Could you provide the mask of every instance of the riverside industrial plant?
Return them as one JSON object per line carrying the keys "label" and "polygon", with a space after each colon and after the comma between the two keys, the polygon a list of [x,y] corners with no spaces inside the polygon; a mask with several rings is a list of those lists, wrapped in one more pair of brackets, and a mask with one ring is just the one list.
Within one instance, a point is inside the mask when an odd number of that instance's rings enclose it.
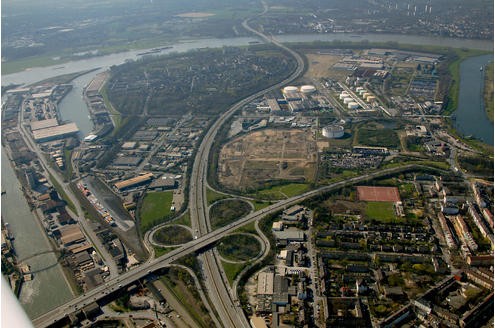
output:
{"label": "riverside industrial plant", "polygon": [[[444,109],[449,88],[444,76],[448,60],[444,54],[387,48],[341,48],[317,46],[298,49],[306,58],[307,68],[299,79],[264,92],[241,106],[218,130],[208,162],[205,192],[212,225],[222,229],[257,211],[272,211],[257,223],[248,222],[230,234],[248,235],[246,245],[226,246],[225,238],[197,250],[195,254],[216,249],[223,283],[236,293],[233,301],[254,327],[476,327],[493,322],[493,153],[487,156],[476,145],[453,134],[449,126],[453,118]],[[217,73],[216,68],[231,65],[221,52],[202,52],[217,64],[168,66],[166,56],[158,66],[154,63],[132,78],[114,69],[97,75],[83,91],[94,128],[92,133],[82,137],[76,123],[62,120],[56,106],[70,89],[70,79],[64,83],[47,82],[7,91],[2,111],[2,139],[31,206],[49,236],[79,294],[98,293],[125,273],[130,275],[159,257],[205,238],[191,221],[190,195],[192,170],[196,157],[219,115],[200,111],[148,112],[153,96],[165,89],[161,79],[190,76],[187,88],[176,86],[176,93],[207,89],[194,106],[198,107],[219,91],[197,72],[215,72],[215,79],[230,80],[229,73]],[[182,258],[174,264],[191,268],[169,276],[179,279],[168,285],[160,280],[161,270],[148,272],[131,285],[119,282],[117,290],[109,289],[103,297],[69,310],[53,326],[87,326],[126,317],[140,327],[181,326],[189,321],[167,298],[173,288],[193,289],[198,309],[191,316],[194,327],[213,323],[214,312],[204,296],[209,286],[194,283],[193,275],[205,275],[196,260]],[[271,76],[269,60],[252,62],[252,47],[222,51],[235,54],[232,66],[249,65],[248,77]],[[2,233],[2,258],[17,267],[10,275],[13,288],[22,280],[37,279],[11,255],[8,232]],[[120,116],[112,101],[112,94],[136,94],[142,114]],[[271,207],[297,196],[303,197],[276,211]],[[288,60],[278,74],[287,76],[291,67]],[[167,66],[167,77],[153,73]]]}

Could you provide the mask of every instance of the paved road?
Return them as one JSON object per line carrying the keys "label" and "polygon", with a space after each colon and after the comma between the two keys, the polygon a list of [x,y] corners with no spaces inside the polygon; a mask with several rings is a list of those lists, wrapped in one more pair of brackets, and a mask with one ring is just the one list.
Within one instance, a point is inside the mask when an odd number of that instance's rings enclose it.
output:
{"label": "paved road", "polygon": [[307,199],[316,196],[320,194],[392,174],[396,174],[400,172],[425,168],[433,169],[422,165],[412,164],[399,167],[384,169],[371,173],[331,184],[281,201],[258,211],[252,213],[224,227],[220,228],[183,245],[176,249],[164,255],[110,280],[105,283],[86,293],[35,319],[34,323],[36,327],[46,327],[52,323],[60,320],[76,309],[95,301],[98,301],[111,293],[117,290],[133,283],[137,280],[143,278],[152,272],[168,266],[174,261],[191,253],[203,251],[211,245],[228,234],[233,232],[242,226],[260,219],[267,215],[275,213]]}
{"label": "paved road", "polygon": [[58,183],[63,188],[69,199],[74,205],[76,209],[76,213],[73,213],[68,207],[68,212],[76,219],[82,229],[88,240],[90,240],[93,245],[102,258],[106,265],[108,266],[110,274],[110,278],[116,277],[118,274],[118,269],[116,264],[112,257],[96,235],[90,225],[86,220],[84,216],[80,217],[84,212],[78,200],[74,195],[69,187],[68,183],[64,182],[60,174],[51,167],[44,155],[31,137],[30,133],[22,123],[22,118],[24,110],[24,104],[23,104],[20,112],[18,125],[20,133],[29,149],[36,154],[44,171],[47,178],[51,175]]}

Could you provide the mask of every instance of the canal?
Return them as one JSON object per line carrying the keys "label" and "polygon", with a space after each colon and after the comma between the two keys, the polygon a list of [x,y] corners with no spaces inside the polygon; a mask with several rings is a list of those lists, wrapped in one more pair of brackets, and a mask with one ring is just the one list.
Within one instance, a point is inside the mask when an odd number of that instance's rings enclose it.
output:
{"label": "canal", "polygon": [[[82,96],[82,90],[97,73],[111,66],[120,64],[127,60],[139,58],[137,54],[146,50],[134,50],[126,52],[65,63],[61,69],[59,65],[48,67],[39,67],[8,75],[2,76],[2,84],[7,85],[11,83],[22,84],[29,84],[54,76],[98,68],[102,69],[79,77],[73,81],[73,88],[59,104],[59,109],[62,119],[75,122],[84,136],[90,133],[93,127],[88,115],[87,108]],[[42,250],[50,250],[49,242],[42,229],[29,209],[13,170],[2,148],[2,188],[8,192],[2,198],[2,219],[9,223],[16,237],[15,245],[20,259],[25,258]],[[36,274],[33,281],[26,284],[21,292],[20,301],[30,317],[34,318],[63,303],[73,297],[59,265],[55,265],[56,259],[55,254],[44,254],[26,261],[35,270],[49,266],[50,268]],[[486,119],[486,115],[481,116],[480,104],[481,98],[479,89],[465,93],[473,97],[464,96],[464,90],[474,81],[480,82],[479,67],[487,62],[491,56],[474,57],[473,62],[468,59],[461,66],[461,93],[459,99],[459,107],[456,113],[457,117],[456,126],[462,133],[474,135],[493,145],[493,125]],[[276,36],[282,42],[299,42],[343,40],[356,41],[365,40],[380,42],[397,42],[413,44],[428,44],[433,45],[446,44],[461,47],[489,50],[493,50],[493,42],[422,37],[398,35],[382,35],[378,34],[354,36],[344,34],[318,35],[292,35]],[[206,47],[241,46],[257,40],[256,38],[236,38],[232,39],[214,39],[196,40],[174,44],[173,48],[162,51],[162,53],[181,52]],[[478,135],[477,130],[483,130],[483,136]],[[472,71],[478,73],[471,76]],[[483,123],[483,129],[478,127]]]}
{"label": "canal", "polygon": [[494,145],[494,125],[488,118],[485,110],[483,94],[484,92],[484,77],[485,71],[484,67],[493,60],[493,55],[484,55],[470,58],[463,61],[460,66],[460,82],[458,104],[457,110],[454,113],[456,119],[454,125],[456,129],[464,136],[470,136],[479,139],[488,144]]}
{"label": "canal", "polygon": [[[21,189],[21,186],[10,163],[4,148],[2,146],[1,161],[1,180],[2,190],[7,192],[1,196],[1,214],[3,222],[8,222],[15,238],[14,245],[18,259],[22,260],[40,252],[51,250],[50,243],[46,237],[44,229],[38,224],[37,219],[28,206]],[[29,264],[34,274],[34,279],[23,284],[19,298],[20,302],[30,318],[34,318],[70,300],[73,296],[69,286],[63,274],[61,266],[57,262],[57,256],[51,252],[33,257],[22,262]]]}

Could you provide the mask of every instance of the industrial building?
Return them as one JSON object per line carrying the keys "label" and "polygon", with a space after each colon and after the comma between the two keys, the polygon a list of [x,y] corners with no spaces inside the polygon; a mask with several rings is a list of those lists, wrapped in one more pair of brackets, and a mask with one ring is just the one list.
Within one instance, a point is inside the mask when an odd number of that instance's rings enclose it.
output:
{"label": "industrial building", "polygon": [[322,128],[322,134],[324,137],[333,139],[342,138],[344,135],[344,127],[339,125],[331,125]]}
{"label": "industrial building", "polygon": [[153,177],[153,173],[146,173],[133,178],[118,182],[113,185],[120,191],[133,187],[141,185],[146,183],[150,181]]}
{"label": "industrial building", "polygon": [[58,122],[56,118],[51,118],[53,119],[48,119],[36,121],[32,121],[30,124],[31,130],[32,131],[43,129],[51,127],[58,126]]}
{"label": "industrial building", "polygon": [[177,181],[176,181],[174,176],[165,174],[159,178],[155,179],[149,186],[148,189],[159,191],[170,189],[173,189],[177,187]]}
{"label": "industrial building", "polygon": [[44,128],[38,129],[33,131],[33,136],[36,142],[45,142],[64,138],[78,133],[79,129],[75,123],[69,123],[67,124],[59,125],[51,127]]}
{"label": "industrial building", "polygon": [[118,157],[113,161],[113,165],[118,166],[128,166],[126,167],[136,166],[140,164],[143,159],[142,157],[136,156],[120,156],[122,157]]}
{"label": "industrial building", "polygon": [[58,229],[58,233],[60,234],[60,240],[61,244],[65,247],[78,243],[85,241],[85,238],[81,230],[77,224],[73,224],[69,225],[63,226]]}

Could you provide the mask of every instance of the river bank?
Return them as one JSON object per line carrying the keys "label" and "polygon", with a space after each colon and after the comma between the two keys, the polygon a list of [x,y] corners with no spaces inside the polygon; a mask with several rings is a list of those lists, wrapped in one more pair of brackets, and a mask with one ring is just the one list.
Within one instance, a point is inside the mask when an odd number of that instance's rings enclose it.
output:
{"label": "river bank", "polygon": [[494,120],[494,61],[485,66],[485,70],[484,91],[484,96],[485,108],[488,118],[493,124]]}
{"label": "river bank", "polygon": [[71,289],[68,279],[65,275],[56,255],[56,250],[53,243],[49,240],[41,223],[41,218],[28,205],[19,174],[15,170],[12,158],[8,156],[8,149],[2,146],[2,188],[6,189],[2,199],[2,222],[8,222],[15,236],[15,246],[17,258],[29,265],[31,271],[35,273],[33,280],[25,282],[19,292],[19,298],[20,302],[30,318],[34,318],[67,301],[75,295],[75,291]]}

